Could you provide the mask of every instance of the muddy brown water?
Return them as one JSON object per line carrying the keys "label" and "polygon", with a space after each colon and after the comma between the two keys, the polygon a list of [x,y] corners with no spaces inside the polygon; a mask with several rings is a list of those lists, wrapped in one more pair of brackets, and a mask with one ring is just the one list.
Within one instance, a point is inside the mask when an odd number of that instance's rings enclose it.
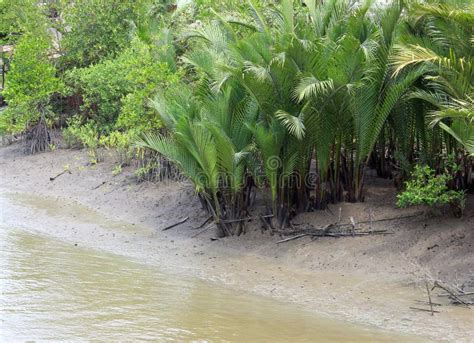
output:
{"label": "muddy brown water", "polygon": [[0,207],[2,211],[0,219],[0,342],[33,340],[76,341],[92,340],[97,341],[134,341],[139,340],[201,342],[416,342],[418,338],[388,333],[377,329],[355,326],[345,322],[320,317],[295,305],[251,294],[236,292],[196,278],[179,276],[164,272],[155,267],[139,263],[123,256],[78,246],[35,232],[34,228],[22,227],[20,218],[18,225],[12,226],[12,216],[20,215],[7,209],[8,205],[5,198],[0,197]]}

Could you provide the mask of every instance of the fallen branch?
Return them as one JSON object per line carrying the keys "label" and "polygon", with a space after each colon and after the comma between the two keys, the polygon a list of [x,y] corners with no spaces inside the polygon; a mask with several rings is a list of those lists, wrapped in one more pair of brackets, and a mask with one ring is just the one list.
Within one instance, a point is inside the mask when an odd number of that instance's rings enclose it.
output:
{"label": "fallen branch", "polygon": [[274,216],[272,215],[268,215],[266,216],[260,216],[260,218],[266,229],[270,231],[274,231],[273,230],[271,226],[267,221],[266,218],[271,218]]}
{"label": "fallen branch", "polygon": [[202,230],[191,236],[191,238],[194,238],[208,230],[215,224],[213,223],[211,223],[211,224],[207,226],[207,227]]}
{"label": "fallen branch", "polygon": [[[474,292],[467,292],[463,293],[457,293],[456,296],[465,296],[474,295]],[[438,294],[439,297],[448,297],[453,295],[450,293],[444,293],[442,294]]]}
{"label": "fallen branch", "polygon": [[426,282],[425,280],[425,284],[428,296],[429,303],[432,316],[434,315],[433,305],[432,303],[430,290],[428,284],[427,280]]}
{"label": "fallen branch", "polygon": [[189,216],[177,222],[166,227],[161,230],[161,231],[165,231],[170,229],[185,222],[189,219]]}
{"label": "fallen branch", "polygon": [[211,216],[209,216],[202,224],[197,227],[191,229],[194,230],[200,229],[210,221],[213,217]]}
{"label": "fallen branch", "polygon": [[[429,305],[429,302],[420,300],[415,300],[415,302],[420,304]],[[443,305],[439,303],[431,302],[431,305],[436,306],[443,306]]]}
{"label": "fallen branch", "polygon": [[278,244],[294,240],[307,236],[309,235],[307,234],[299,234],[301,235],[297,235],[286,239],[281,240],[276,242],[276,244]]}
{"label": "fallen branch", "polygon": [[462,304],[468,308],[470,308],[468,303],[467,303],[461,299],[458,295],[453,292],[448,288],[437,281],[435,281],[434,285],[432,289],[432,290],[436,288],[437,287],[442,289],[449,293],[453,299],[455,299],[458,303]]}
{"label": "fallen branch", "polygon": [[[393,234],[393,232],[389,232],[385,230],[372,231],[364,232],[330,232],[328,231],[333,224],[328,224],[326,228],[310,230],[305,230],[307,231],[296,235],[276,242],[278,244],[290,241],[301,238],[306,236],[317,237],[348,237],[348,236],[352,237],[359,236],[376,235],[378,234],[382,235],[389,234]],[[281,231],[277,231],[277,233],[282,233]]]}
{"label": "fallen branch", "polygon": [[440,311],[435,310],[425,309],[414,307],[409,307],[410,309],[415,310],[426,312],[436,313],[440,313]]}
{"label": "fallen branch", "polygon": [[[395,217],[378,219],[378,220],[361,221],[356,224],[368,224],[372,225],[373,223],[380,222],[397,220],[402,219],[406,219],[416,217],[421,215],[421,213],[417,213],[417,214],[408,215],[404,216]],[[349,223],[335,224],[336,227],[353,226],[355,223],[354,224],[351,220],[351,223]]]}
{"label": "fallen branch", "polygon": [[230,223],[241,222],[251,220],[254,218],[250,217],[246,217],[248,218],[234,219],[226,220],[222,220],[221,222],[226,224]]}
{"label": "fallen branch", "polygon": [[55,176],[54,177],[50,177],[50,181],[54,181],[57,178],[66,173],[72,174],[72,172],[68,169],[66,169],[64,170]]}

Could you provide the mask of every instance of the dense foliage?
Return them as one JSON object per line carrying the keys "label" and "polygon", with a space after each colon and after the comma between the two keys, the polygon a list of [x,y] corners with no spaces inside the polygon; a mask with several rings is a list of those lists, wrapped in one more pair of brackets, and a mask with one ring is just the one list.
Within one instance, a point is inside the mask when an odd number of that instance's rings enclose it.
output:
{"label": "dense foliage", "polygon": [[20,132],[34,124],[41,116],[45,107],[49,107],[49,102],[52,96],[64,90],[64,85],[61,80],[57,77],[55,67],[51,62],[47,53],[49,45],[49,41],[47,35],[42,35],[24,34],[17,42],[15,50],[15,58],[11,61],[5,90],[2,94],[9,103],[7,110],[2,115],[3,117],[1,122],[0,129],[15,133]]}
{"label": "dense foliage", "polygon": [[[471,2],[450,0],[394,1],[383,7],[371,1],[354,2],[349,0],[174,1],[141,0],[134,2],[87,0],[74,1],[63,0],[25,7],[25,19],[33,11],[44,25],[40,35],[34,35],[28,20],[12,20],[0,27],[0,32],[14,31],[16,45],[6,95],[10,109],[0,117],[1,126],[5,132],[27,132],[40,116],[27,109],[34,100],[20,95],[29,90],[50,112],[49,128],[69,123],[63,134],[68,144],[88,147],[94,162],[100,161],[100,148],[118,149],[117,162],[120,168],[150,149],[168,160],[193,182],[205,208],[212,214],[223,235],[241,234],[243,220],[250,212],[259,189],[269,189],[267,215],[274,215],[268,225],[285,225],[292,216],[303,211],[325,208],[328,204],[343,201],[363,201],[366,170],[373,167],[380,177],[393,178],[399,188],[414,173],[400,204],[430,203],[432,198],[444,198],[472,186],[472,157],[474,153],[473,78],[474,11]],[[435,183],[437,194],[426,200],[411,197],[415,189],[422,193],[421,175]],[[440,175],[448,159],[458,166],[449,183]],[[32,37],[46,37],[43,43],[32,43],[38,50],[27,55],[21,51]],[[28,73],[18,72],[27,57],[38,62]],[[135,140],[140,154],[133,153]]]}

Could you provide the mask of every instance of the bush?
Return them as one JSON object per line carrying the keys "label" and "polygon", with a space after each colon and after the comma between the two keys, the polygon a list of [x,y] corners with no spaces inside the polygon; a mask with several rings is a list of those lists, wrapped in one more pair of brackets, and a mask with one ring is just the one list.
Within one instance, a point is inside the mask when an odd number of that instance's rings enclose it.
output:
{"label": "bush", "polygon": [[94,122],[90,121],[82,125],[80,120],[74,117],[69,123],[68,127],[63,130],[63,137],[68,147],[76,147],[79,145],[88,149],[88,155],[89,155],[91,164],[96,164],[102,160],[99,149],[100,147],[99,143],[100,141],[99,134],[95,126]]}
{"label": "bush", "polygon": [[[55,94],[64,91],[64,86],[60,79],[56,76],[56,69],[49,58],[48,53],[50,46],[50,40],[46,35],[30,34],[26,34],[21,37],[15,49],[14,54],[11,62],[5,89],[2,93],[9,105],[0,118],[0,127],[7,133],[19,133],[24,131],[38,122],[41,116],[42,110],[48,106],[50,98]],[[47,120],[52,119],[53,112],[49,111],[45,112],[51,114]]]}
{"label": "bush", "polygon": [[108,0],[106,1],[100,0],[78,0],[65,2],[63,10],[64,26],[64,36],[62,42],[62,47],[66,53],[61,59],[65,66],[87,67],[87,66],[98,63],[105,58],[110,58],[115,56],[120,51],[127,46],[129,39],[130,25],[126,22],[136,20],[137,15],[135,10],[137,6],[135,1]]}
{"label": "bush", "polygon": [[114,157],[116,164],[121,167],[129,165],[131,161],[134,156],[134,149],[132,145],[135,141],[135,137],[133,133],[129,132],[124,133],[117,131],[112,131],[109,135],[101,137],[99,142],[100,146],[106,148]]}
{"label": "bush", "polygon": [[126,130],[133,129],[137,130],[145,128],[155,127],[159,125],[158,116],[146,106],[148,99],[158,86],[162,87],[169,83],[177,80],[176,74],[170,70],[166,64],[155,59],[151,47],[136,38],[130,47],[114,59],[107,60],[87,68],[77,69],[68,72],[68,82],[73,92],[81,94],[84,102],[82,109],[83,113],[97,123],[102,132],[109,132],[117,128]]}
{"label": "bush", "polygon": [[464,191],[448,190],[448,183],[452,180],[452,176],[448,174],[435,175],[435,171],[428,166],[424,166],[416,165],[409,181],[405,182],[406,190],[397,196],[397,205],[400,207],[406,207],[414,205],[426,205],[432,207],[434,207],[438,205],[447,204],[451,205],[455,215],[461,215],[465,205],[465,195]]}

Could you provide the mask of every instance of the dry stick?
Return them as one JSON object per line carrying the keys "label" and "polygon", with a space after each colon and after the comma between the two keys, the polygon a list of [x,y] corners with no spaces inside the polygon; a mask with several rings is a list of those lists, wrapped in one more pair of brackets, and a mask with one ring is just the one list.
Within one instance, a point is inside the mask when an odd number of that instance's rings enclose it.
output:
{"label": "dry stick", "polygon": [[369,225],[369,229],[372,229],[372,225],[373,221],[372,218],[373,220],[372,215],[372,209],[369,208],[369,219],[370,223]]}
{"label": "dry stick", "polygon": [[260,218],[267,230],[271,231],[273,230],[266,220],[264,219],[266,218],[270,218],[274,216],[272,214],[271,217],[267,216],[260,216]]}
{"label": "dry stick", "polygon": [[70,174],[72,174],[70,170],[68,169],[63,170],[61,173],[60,173],[53,177],[50,177],[50,181],[53,181],[60,176],[66,173],[67,171]]}
{"label": "dry stick", "polygon": [[352,235],[355,236],[355,230],[356,224],[354,219],[351,215],[350,219],[352,227]]}
{"label": "dry stick", "polygon": [[437,313],[441,313],[439,311],[435,310],[431,310],[425,309],[414,307],[409,307],[410,309],[415,310],[427,312]]}
{"label": "dry stick", "polygon": [[276,242],[276,244],[278,244],[286,242],[307,236],[310,234],[305,233],[303,234],[298,235],[285,239],[281,240]]}
{"label": "dry stick", "polygon": [[95,190],[99,188],[105,184],[106,184],[106,181],[103,181],[103,182],[91,189],[94,190]]}
{"label": "dry stick", "polygon": [[376,235],[380,235],[393,234],[393,232],[375,231],[377,232],[343,232],[337,233],[339,232],[330,233],[326,233],[321,235],[315,234],[311,234],[309,235],[316,236],[320,236],[325,237],[323,236],[332,237],[340,237],[353,236],[351,237],[359,236]]}
{"label": "dry stick", "polygon": [[[429,302],[424,301],[420,300],[415,300],[415,302],[420,304],[429,305]],[[434,306],[442,306],[442,304],[433,302],[430,303]]]}
{"label": "dry stick", "polygon": [[338,232],[330,233],[332,232],[310,233],[304,233],[281,240],[276,242],[278,244],[282,243],[301,238],[306,236],[321,237],[342,237],[353,236],[351,237],[358,236],[364,236],[374,234],[392,234],[392,232],[386,232],[382,230],[378,230],[380,231],[368,232],[344,232],[336,233]]}
{"label": "dry stick", "polygon": [[[410,215],[395,217],[379,219],[377,220],[365,221],[361,221],[357,223],[359,224],[363,224],[379,222],[396,220],[400,219],[404,219],[416,217],[421,215],[423,213],[419,213]],[[350,225],[351,224],[347,224],[345,225]],[[342,224],[340,225],[344,225],[345,224]]]}
{"label": "dry stick", "polygon": [[201,228],[209,222],[213,217],[211,216],[209,216],[202,224],[197,227],[191,229],[194,230],[199,229]]}
{"label": "dry stick", "polygon": [[[465,292],[467,293],[456,294],[458,297],[463,296],[474,295],[474,292]],[[438,294],[439,297],[448,297],[453,295],[449,293],[444,293],[442,294]]]}
{"label": "dry stick", "polygon": [[428,283],[425,279],[425,284],[428,296],[429,303],[431,311],[431,315],[434,316],[432,300],[431,301],[431,296],[430,291],[428,285]]}
{"label": "dry stick", "polygon": [[226,220],[222,220],[221,222],[226,224],[230,223],[241,222],[249,220],[250,220],[254,219],[252,217],[248,217],[246,218],[236,219]]}
{"label": "dry stick", "polygon": [[212,227],[214,223],[211,223],[211,224],[207,226],[207,227],[202,230],[191,236],[191,238],[195,238],[196,237],[202,233],[206,231]]}
{"label": "dry stick", "polygon": [[[409,215],[397,217],[387,218],[385,218],[377,220],[367,221],[361,221],[356,224],[363,224],[380,222],[396,220],[403,219],[405,219],[419,216],[422,213],[418,213],[418,214]],[[352,222],[350,223],[335,224],[335,227],[337,227],[352,226],[353,224]]]}
{"label": "dry stick", "polygon": [[442,285],[437,281],[436,280],[432,289],[438,287],[444,290],[450,294],[451,294],[452,297],[460,303],[464,305],[468,308],[470,308],[468,303],[465,302],[454,293],[446,287]]}
{"label": "dry stick", "polygon": [[189,216],[177,222],[166,227],[161,230],[161,231],[165,231],[170,229],[185,222],[189,219]]}

